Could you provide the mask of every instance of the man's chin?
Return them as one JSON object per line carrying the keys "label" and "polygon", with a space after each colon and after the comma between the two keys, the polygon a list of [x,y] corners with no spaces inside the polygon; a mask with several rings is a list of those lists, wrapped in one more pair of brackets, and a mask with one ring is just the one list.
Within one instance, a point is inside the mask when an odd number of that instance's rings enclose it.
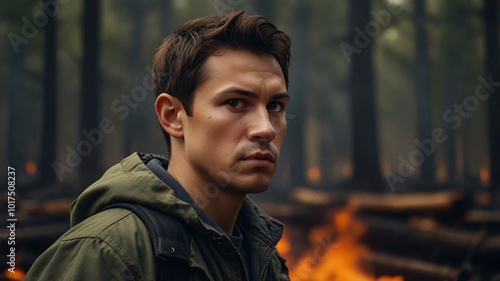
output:
{"label": "man's chin", "polygon": [[261,188],[253,188],[248,191],[247,194],[256,194],[264,192],[268,189],[269,185],[266,186]]}
{"label": "man's chin", "polygon": [[261,193],[267,190],[270,184],[271,179],[266,176],[260,175],[256,175],[258,176],[246,177],[242,177],[236,182],[234,182],[233,186],[233,190],[249,194]]}

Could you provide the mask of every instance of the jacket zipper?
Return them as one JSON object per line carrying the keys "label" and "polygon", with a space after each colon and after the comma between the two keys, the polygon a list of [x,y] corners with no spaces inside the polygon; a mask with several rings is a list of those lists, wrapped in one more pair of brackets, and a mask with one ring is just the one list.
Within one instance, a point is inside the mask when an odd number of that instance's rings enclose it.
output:
{"label": "jacket zipper", "polygon": [[[264,278],[270,265],[273,252],[277,250],[270,249],[268,254],[266,258],[266,262],[263,268],[262,273],[260,277],[260,280],[264,280]],[[279,233],[279,237],[282,237],[283,233],[283,231],[282,229]],[[278,242],[279,241],[275,241],[273,247],[275,247]]]}
{"label": "jacket zipper", "polygon": [[262,273],[259,280],[264,280],[265,274],[266,274],[268,269],[271,262],[271,259],[273,251],[271,249],[268,255],[267,254],[266,262],[263,268]]}
{"label": "jacket zipper", "polygon": [[[232,245],[234,250],[237,254],[239,258],[241,268],[243,269],[243,280],[248,281],[248,275],[247,271],[243,258],[241,254],[238,250],[231,241],[231,245]],[[229,237],[228,239],[230,240]]]}

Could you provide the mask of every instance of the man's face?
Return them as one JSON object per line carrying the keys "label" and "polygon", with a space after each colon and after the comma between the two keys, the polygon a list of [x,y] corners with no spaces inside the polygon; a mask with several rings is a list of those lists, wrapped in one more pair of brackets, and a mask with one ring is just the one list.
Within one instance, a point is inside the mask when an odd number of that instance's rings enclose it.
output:
{"label": "man's face", "polygon": [[228,191],[247,194],[265,191],[277,166],[280,151],[286,131],[285,109],[289,100],[282,71],[276,59],[270,55],[259,55],[243,50],[222,49],[208,58],[204,65],[205,79],[195,89],[193,99],[192,116],[186,117],[184,124],[184,147],[187,161],[190,161],[189,165],[204,184],[214,183]]}

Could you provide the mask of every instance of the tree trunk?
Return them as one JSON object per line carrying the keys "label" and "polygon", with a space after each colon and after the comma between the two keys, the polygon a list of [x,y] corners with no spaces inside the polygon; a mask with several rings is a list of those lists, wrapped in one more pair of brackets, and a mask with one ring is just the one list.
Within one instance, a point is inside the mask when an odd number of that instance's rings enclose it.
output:
{"label": "tree trunk", "polygon": [[[428,45],[427,32],[426,28],[427,20],[425,5],[425,0],[415,0],[416,50],[416,83],[417,105],[417,129],[418,140],[421,142],[432,137],[432,123],[431,96],[429,76],[429,66]],[[420,175],[421,183],[425,186],[431,187],[435,181],[435,165],[434,160],[435,151],[430,153],[425,153],[425,159],[421,166]]]}
{"label": "tree trunk", "polygon": [[26,73],[25,60],[26,54],[23,48],[18,53],[9,57],[9,66],[5,79],[8,109],[6,127],[5,143],[6,149],[6,164],[16,169],[16,173],[19,175],[23,169],[27,159],[26,148],[28,144],[26,132],[19,132],[26,125],[26,120],[23,115],[26,110],[23,108],[24,98],[17,93],[24,93],[27,91],[26,86],[22,83],[17,84],[14,82],[24,81],[26,78]]}
{"label": "tree trunk", "polygon": [[56,180],[56,175],[52,167],[52,162],[56,160],[56,146],[58,130],[57,121],[58,112],[57,101],[57,61],[56,57],[57,51],[57,22],[55,16],[50,16],[45,27],[44,58],[44,105],[42,131],[42,146],[40,168],[40,182],[43,184],[47,184]]}
{"label": "tree trunk", "polygon": [[[382,190],[382,183],[379,164],[379,157],[377,133],[377,119],[375,105],[375,96],[373,72],[372,57],[372,47],[373,41],[360,48],[360,52],[352,56],[350,73],[351,105],[353,124],[353,168],[354,172],[353,179],[353,184],[359,188],[373,190]],[[370,1],[364,0],[352,0],[350,3],[350,26],[351,32],[349,36],[351,45],[355,46],[356,29],[363,31],[370,20]]]}
{"label": "tree trunk", "polygon": [[[499,6],[497,0],[485,0],[484,4],[485,16],[484,14],[485,24],[486,50],[486,81],[491,74],[491,80],[496,82],[500,81],[500,68],[499,43],[498,12]],[[490,182],[490,186],[500,193],[500,110],[499,112],[500,104],[500,87],[497,86],[490,95],[488,101],[488,114],[489,124],[488,128],[489,134],[490,162],[490,173],[491,177]]]}
{"label": "tree trunk", "polygon": [[[458,75],[457,71],[459,66],[458,59],[459,61],[457,51],[452,48],[447,48],[448,51],[446,57],[446,81],[445,104],[445,108],[453,108],[453,106],[459,98],[460,88],[458,84]],[[445,143],[443,143],[445,154],[445,160],[447,171],[447,184],[454,184],[458,183],[459,172],[457,168],[457,139],[459,135],[456,129],[451,126],[445,126],[445,135],[448,136]]]}
{"label": "tree trunk", "polygon": [[[100,119],[100,84],[99,57],[100,34],[99,30],[100,20],[100,0],[84,0],[83,31],[83,56],[82,81],[80,119],[80,126],[81,132],[79,133],[80,139],[76,147],[76,151],[82,159],[79,186],[80,191],[98,178],[102,172],[101,165],[101,147],[104,137],[99,127]],[[86,130],[93,139],[91,140],[82,133]]]}
{"label": "tree trunk", "polygon": [[292,98],[292,102],[287,113],[288,132],[287,141],[285,141],[286,148],[290,165],[290,180],[292,184],[300,186],[306,184],[305,173],[305,154],[307,150],[304,146],[305,142],[304,137],[304,122],[306,117],[305,106],[307,101],[306,97],[308,88],[307,83],[307,59],[309,52],[308,28],[310,23],[310,3],[304,0],[300,0],[295,10],[296,18],[293,37],[294,39],[293,66],[290,72],[290,94]]}
{"label": "tree trunk", "polygon": [[[142,85],[142,77],[144,77],[144,67],[141,67],[141,59],[143,24],[143,17],[144,11],[143,2],[134,0],[132,0],[127,2],[129,10],[128,13],[130,18],[133,23],[131,38],[132,38],[128,57],[129,61],[130,77],[129,81],[133,81],[129,86],[126,94],[131,94],[131,89],[138,85]],[[124,156],[130,154],[131,152],[144,150],[150,134],[148,132],[149,126],[140,125],[145,124],[147,119],[143,110],[147,101],[143,100],[138,102],[137,108],[131,108],[131,113],[124,121],[124,141],[123,154]]]}

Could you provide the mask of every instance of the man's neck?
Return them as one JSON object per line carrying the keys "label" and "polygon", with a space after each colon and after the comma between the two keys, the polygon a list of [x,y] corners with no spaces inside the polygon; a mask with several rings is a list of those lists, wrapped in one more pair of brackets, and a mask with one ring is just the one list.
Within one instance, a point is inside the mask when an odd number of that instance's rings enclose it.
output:
{"label": "man's neck", "polygon": [[[245,197],[232,195],[227,193],[222,190],[218,195],[211,199],[208,199],[208,203],[203,209],[219,226],[223,230],[230,236],[233,232],[234,228],[237,218]],[[186,189],[189,194],[189,189]]]}
{"label": "man's neck", "polygon": [[217,185],[215,180],[208,182],[201,180],[199,176],[186,167],[179,167],[176,162],[171,162],[167,170],[180,184],[197,204],[199,208],[203,210],[219,227],[229,235],[233,233],[235,223],[242,205],[246,197],[246,194],[233,192],[227,187],[224,188]]}

